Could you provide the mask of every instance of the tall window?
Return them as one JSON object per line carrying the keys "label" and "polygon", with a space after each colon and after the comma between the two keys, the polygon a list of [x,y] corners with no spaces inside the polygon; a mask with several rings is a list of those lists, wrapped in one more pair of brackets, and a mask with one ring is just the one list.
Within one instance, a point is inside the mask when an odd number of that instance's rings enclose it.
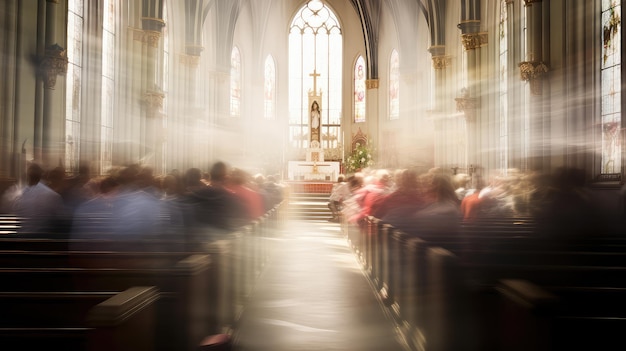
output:
{"label": "tall window", "polygon": [[[527,171],[529,168],[529,161],[531,156],[530,151],[530,123],[531,120],[530,115],[530,83],[525,81],[521,94],[522,128],[523,132],[522,137],[522,156],[521,169]],[[519,61],[523,61],[532,60],[532,57],[527,56],[528,29],[527,24],[527,11],[520,11],[521,35],[522,33],[521,46]]]}
{"label": "tall window", "polygon": [[289,44],[289,133],[291,146],[298,148],[308,147],[309,119],[308,93],[314,90],[314,78],[317,91],[322,95],[321,114],[321,132],[322,147],[327,148],[336,147],[341,140],[342,80],[342,38],[340,25],[335,14],[320,0],[311,0],[306,3],[294,17],[290,25]]}
{"label": "tall window", "polygon": [[101,148],[100,165],[101,173],[112,167],[112,129],[114,98],[114,84],[115,62],[116,53],[115,48],[115,20],[116,16],[115,0],[104,0],[103,37],[102,64],[102,102],[101,111],[100,142]]}
{"label": "tall window", "polygon": [[601,124],[602,128],[601,145],[601,174],[621,173],[622,162],[621,143],[620,133],[621,129],[621,22],[621,6],[618,0],[602,0],[602,39],[603,43],[601,65]]}
{"label": "tall window", "polygon": [[359,56],[356,61],[354,69],[354,122],[357,123],[366,121],[365,97],[366,97],[365,70],[365,62],[362,56]]}
{"label": "tall window", "polygon": [[264,76],[264,118],[272,120],[276,118],[275,112],[276,100],[275,92],[276,88],[276,75],[274,59],[269,54],[265,61]]}
{"label": "tall window", "polygon": [[506,173],[508,166],[508,78],[508,51],[507,28],[508,24],[507,5],[507,0],[500,0],[499,42],[500,86],[500,104],[499,125],[500,129],[499,166],[502,171]]}
{"label": "tall window", "polygon": [[[167,1],[163,1],[163,18],[166,24],[162,29],[162,33],[163,39],[162,43],[163,47],[162,54],[162,64],[158,66],[162,68],[161,78],[162,77],[161,87],[164,95],[163,104],[163,112],[162,127],[165,134],[168,129],[168,101],[167,97],[169,89],[169,58],[170,48],[168,20],[168,12]],[[167,157],[168,153],[168,138],[164,134],[163,142],[161,147],[162,163],[162,167],[161,171],[163,172],[168,169]]]}
{"label": "tall window", "polygon": [[400,83],[399,66],[399,56],[398,52],[394,49],[391,54],[390,62],[389,75],[389,119],[392,120],[399,119],[399,87]]}
{"label": "tall window", "polygon": [[233,47],[231,54],[231,61],[230,84],[230,117],[236,117],[240,116],[241,94],[241,59],[239,50],[237,47]]}
{"label": "tall window", "polygon": [[66,171],[74,173],[78,170],[80,147],[81,97],[81,83],[83,30],[83,4],[82,0],[68,0],[67,50],[68,62],[66,93],[66,113],[65,133],[66,137],[65,158],[65,165]]}

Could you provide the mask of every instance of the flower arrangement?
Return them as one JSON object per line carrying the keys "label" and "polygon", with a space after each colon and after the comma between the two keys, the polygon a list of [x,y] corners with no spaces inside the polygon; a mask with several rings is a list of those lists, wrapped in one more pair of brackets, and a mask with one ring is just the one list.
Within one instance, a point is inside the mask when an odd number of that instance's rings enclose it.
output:
{"label": "flower arrangement", "polygon": [[356,143],[356,147],[352,152],[346,159],[346,171],[351,172],[356,172],[360,170],[374,165],[374,162],[372,158],[372,153],[368,145],[361,145],[360,143]]}

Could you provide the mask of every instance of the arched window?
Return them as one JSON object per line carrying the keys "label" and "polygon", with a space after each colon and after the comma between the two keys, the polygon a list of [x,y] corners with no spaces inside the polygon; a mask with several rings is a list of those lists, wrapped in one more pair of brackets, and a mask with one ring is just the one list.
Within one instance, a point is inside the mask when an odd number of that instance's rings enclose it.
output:
{"label": "arched window", "polygon": [[276,72],[274,58],[270,55],[268,55],[265,61],[264,70],[264,118],[267,119],[272,120],[276,118],[275,110],[276,102]]}
{"label": "arched window", "polygon": [[241,112],[240,110],[241,102],[241,60],[240,53],[239,49],[235,46],[232,50],[231,55],[231,61],[230,84],[230,117],[239,117]]}
{"label": "arched window", "polygon": [[66,86],[65,134],[66,138],[65,153],[65,168],[67,172],[77,172],[80,152],[80,142],[81,104],[82,96],[81,92],[82,78],[81,74],[82,68],[83,20],[83,4],[82,0],[68,0],[67,48],[68,64]]}
{"label": "arched window", "polygon": [[336,147],[341,140],[342,82],[342,37],[340,25],[334,12],[319,0],[312,0],[303,5],[291,21],[289,39],[289,133],[290,146],[297,148],[308,147],[310,111],[309,112],[308,93],[316,90],[321,96],[321,127],[320,131],[321,141],[324,148]]}
{"label": "arched window", "polygon": [[399,119],[399,87],[400,83],[399,66],[399,56],[398,52],[394,49],[391,54],[390,60],[389,77],[389,119],[394,120]]}
{"label": "arched window", "polygon": [[100,135],[100,166],[101,172],[104,172],[112,166],[112,138],[114,106],[115,61],[115,46],[116,30],[115,26],[116,10],[116,0],[104,0],[103,32],[102,67],[102,95],[101,112]]}
{"label": "arched window", "polygon": [[[168,92],[170,88],[169,76],[170,72],[169,60],[170,50],[169,25],[170,24],[168,16],[169,16],[167,4],[165,0],[163,3],[163,14],[162,14],[165,24],[162,29],[162,35],[163,39],[162,44],[161,56],[162,64],[158,65],[162,69],[161,76],[161,88],[164,95],[163,104],[163,113],[162,126],[164,132],[169,130],[168,125],[170,121],[168,117]],[[162,152],[161,164],[162,166],[161,172],[164,173],[168,168],[167,154],[169,137],[164,136],[161,148]]]}
{"label": "arched window", "polygon": [[602,5],[602,34],[601,83],[601,174],[621,173],[622,164],[621,139],[620,135],[621,131],[621,41],[621,5],[619,1],[613,0],[603,0]]}
{"label": "arched window", "polygon": [[365,106],[366,94],[366,85],[365,81],[366,77],[365,68],[365,62],[362,56],[359,56],[356,61],[354,69],[354,122],[357,123],[366,121],[366,110]]}
{"label": "arched window", "polygon": [[499,154],[499,168],[506,173],[508,166],[508,78],[508,40],[507,36],[508,32],[507,25],[508,27],[507,0],[500,0],[499,42],[499,66],[500,70],[499,103],[500,107],[499,120],[499,124],[500,130],[499,135],[500,141]]}

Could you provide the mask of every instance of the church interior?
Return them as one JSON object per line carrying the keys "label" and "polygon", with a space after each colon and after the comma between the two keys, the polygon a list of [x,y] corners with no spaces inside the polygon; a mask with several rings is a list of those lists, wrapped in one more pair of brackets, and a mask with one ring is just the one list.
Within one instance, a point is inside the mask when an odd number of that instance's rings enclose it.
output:
{"label": "church interior", "polygon": [[[0,305],[16,313],[0,317],[0,342],[39,345],[67,340],[66,350],[573,350],[582,345],[601,350],[613,342],[626,347],[617,336],[626,325],[624,228],[626,228],[624,119],[621,116],[621,0],[4,0],[0,2]],[[71,223],[42,229],[58,236],[41,239],[41,228],[27,227],[28,214],[49,220],[57,201],[47,187],[56,191],[52,176],[82,184],[99,179],[94,187],[107,200],[97,206],[75,207]],[[91,307],[85,336],[50,336],[18,316],[61,314],[61,298],[80,295]],[[160,200],[169,200],[182,194],[172,190],[184,174],[187,190],[195,195],[175,203],[180,219],[168,212],[168,227],[162,225],[162,209],[144,198],[125,201],[111,198],[142,170],[161,182]],[[139,286],[110,285],[102,270],[158,267],[160,278],[137,278]],[[228,169],[228,190],[249,202],[236,208],[254,213],[244,219],[208,202],[229,197],[221,189]],[[339,178],[368,190],[359,201],[335,200],[331,197]],[[476,217],[470,194],[496,202],[507,196],[507,210]],[[94,281],[93,285],[59,283],[54,302],[31,281]],[[459,196],[454,211],[461,219],[451,221],[449,207],[427,207],[450,194]],[[47,176],[46,191],[15,207],[26,190]],[[244,186],[246,181],[270,181],[282,190],[280,201],[259,183],[255,192]],[[379,191],[401,202],[418,199],[419,205],[402,207],[375,201]],[[96,305],[95,288],[123,306]],[[136,244],[138,231],[160,232],[150,244]],[[84,270],[75,276],[53,271],[54,264]],[[112,224],[96,214],[106,210],[126,219]],[[249,205],[263,187],[264,204]],[[187,211],[194,206],[193,228],[187,227]],[[183,242],[169,238],[174,232],[186,231]],[[102,233],[97,245],[83,234]],[[110,239],[128,233],[125,245]],[[182,321],[175,328],[163,321],[175,319]],[[200,238],[210,225],[210,242]]]}

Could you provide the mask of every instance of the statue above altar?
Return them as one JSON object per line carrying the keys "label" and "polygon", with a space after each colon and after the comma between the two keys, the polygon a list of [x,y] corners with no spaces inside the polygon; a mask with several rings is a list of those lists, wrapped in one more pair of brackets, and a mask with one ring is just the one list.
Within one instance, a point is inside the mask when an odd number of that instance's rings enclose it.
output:
{"label": "statue above altar", "polygon": [[322,111],[322,92],[317,90],[317,78],[321,75],[314,70],[310,75],[313,79],[313,89],[308,91],[308,115],[309,119],[308,124],[309,129],[308,138],[308,146],[305,150],[305,161],[289,161],[288,166],[288,180],[310,182],[335,182],[340,172],[340,162],[326,162],[322,141],[323,114]]}

